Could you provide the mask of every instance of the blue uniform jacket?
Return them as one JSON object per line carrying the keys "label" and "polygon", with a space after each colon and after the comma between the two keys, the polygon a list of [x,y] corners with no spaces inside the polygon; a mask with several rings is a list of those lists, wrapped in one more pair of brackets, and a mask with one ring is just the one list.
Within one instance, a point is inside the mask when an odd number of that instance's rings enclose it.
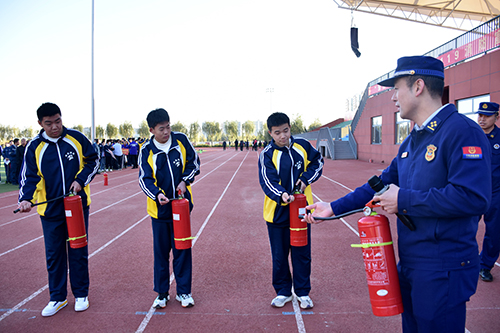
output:
{"label": "blue uniform jacket", "polygon": [[200,173],[200,160],[194,148],[185,134],[178,132],[171,132],[171,136],[172,142],[168,154],[156,147],[152,137],[149,142],[144,144],[140,150],[139,159],[139,184],[141,188],[147,196],[147,210],[149,215],[156,219],[172,221],[172,214],[171,201],[163,206],[158,203],[157,197],[161,192],[169,199],[177,197],[175,190],[179,183],[184,180],[187,186],[187,190],[184,196],[190,203],[190,210],[192,210],[193,205],[191,189],[190,183],[194,181],[195,176]]}
{"label": "blue uniform jacket", "polygon": [[495,125],[493,130],[487,135],[488,141],[489,141],[492,153],[492,161],[491,159],[492,167],[492,187],[493,195],[497,196],[500,195],[500,129]]}
{"label": "blue uniform jacket", "polygon": [[273,140],[269,145],[264,148],[260,155],[258,164],[259,170],[259,178],[260,184],[265,194],[264,208],[263,211],[265,221],[278,225],[289,226],[289,208],[287,203],[281,202],[281,195],[285,192],[291,194],[298,179],[302,180],[307,186],[304,193],[306,195],[308,204],[313,202],[310,184],[319,179],[322,173],[323,163],[323,159],[320,153],[305,139],[291,137],[290,147],[278,147]]}
{"label": "blue uniform jacket", "polygon": [[[384,184],[394,184],[400,187],[398,198],[398,210],[412,219],[416,227],[416,231],[411,231],[398,220],[398,242],[400,262],[404,266],[420,269],[443,270],[457,269],[477,265],[479,261],[476,235],[478,224],[478,217],[486,211],[491,199],[491,174],[490,149],[484,133],[478,125],[465,116],[458,113],[454,105],[448,104],[431,120],[424,130],[420,131],[413,130],[400,147],[398,154],[383,172],[381,178]],[[336,215],[364,206],[375,193],[366,183],[346,196],[331,203],[332,210]]]}
{"label": "blue uniform jacket", "polygon": [[[81,185],[82,189],[78,194],[82,199],[83,207],[90,205],[90,190],[89,185],[98,170],[99,164],[99,158],[91,142],[81,132],[63,127],[63,133],[56,143],[47,140],[42,136],[43,130],[27,144],[20,175],[19,201],[27,200],[33,203],[46,201],[68,193],[71,185],[75,180]],[[65,213],[63,200],[57,200],[50,203],[37,206],[37,210],[40,215],[49,218],[64,218]]]}

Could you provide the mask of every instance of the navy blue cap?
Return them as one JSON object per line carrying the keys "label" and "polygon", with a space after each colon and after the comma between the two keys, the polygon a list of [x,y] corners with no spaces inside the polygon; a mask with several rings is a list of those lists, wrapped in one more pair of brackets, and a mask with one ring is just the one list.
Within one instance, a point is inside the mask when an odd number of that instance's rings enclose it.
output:
{"label": "navy blue cap", "polygon": [[438,77],[444,80],[444,65],[442,61],[438,59],[432,57],[426,56],[412,56],[406,57],[399,58],[397,63],[397,67],[393,75],[389,78],[378,83],[379,85],[389,87],[394,87],[396,79],[406,76],[418,75],[433,76]]}
{"label": "navy blue cap", "polygon": [[498,111],[499,113],[499,104],[492,102],[481,102],[479,105],[479,109],[474,113],[477,113],[489,116],[496,114]]}

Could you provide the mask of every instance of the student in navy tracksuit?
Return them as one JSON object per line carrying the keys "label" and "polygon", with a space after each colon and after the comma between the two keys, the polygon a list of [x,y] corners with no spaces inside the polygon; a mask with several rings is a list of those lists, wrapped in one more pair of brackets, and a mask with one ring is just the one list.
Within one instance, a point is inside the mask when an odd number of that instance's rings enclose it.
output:
{"label": "student in navy tracksuit", "polygon": [[[32,204],[56,198],[72,192],[81,196],[86,230],[88,234],[88,222],[90,199],[90,191],[89,184],[99,169],[99,157],[92,144],[82,133],[72,129],[65,128],[62,123],[61,112],[57,105],[50,103],[44,103],[37,110],[38,122],[43,128],[37,136],[27,145],[21,170],[20,179],[19,202],[18,206],[21,212],[29,212]],[[47,266],[49,280],[50,302],[42,311],[42,316],[51,316],[67,305],[67,277],[68,263],[71,288],[75,299],[75,311],[85,311],[89,305],[88,296],[89,282],[88,259],[88,246],[76,249],[70,248],[67,244],[67,233],[65,209],[63,199],[36,206],[41,219],[44,237]]]}
{"label": "student in navy tracksuit", "polygon": [[[465,332],[466,303],[476,291],[479,267],[478,246],[476,240],[479,216],[487,210],[491,199],[491,175],[490,148],[483,132],[477,124],[457,111],[453,104],[442,105],[441,98],[444,87],[444,70],[442,61],[431,57],[417,56],[400,58],[395,72],[392,77],[378,84],[394,87],[393,99],[403,118],[415,121],[415,128],[401,145],[398,154],[380,176],[383,182],[391,187],[382,195],[374,197],[388,213],[400,213],[410,217],[417,229],[412,231],[398,220],[398,241],[399,257],[398,270],[404,309],[402,324],[404,332]],[[330,203],[317,203],[307,208],[316,210],[304,219],[313,224],[313,216],[328,216],[341,214],[363,206],[373,198],[374,191],[366,184],[346,196]]]}
{"label": "student in navy tracksuit", "polygon": [[[282,307],[292,299],[292,284],[302,308],[313,308],[313,303],[309,295],[310,290],[311,254],[310,228],[308,225],[308,245],[300,247],[290,246],[290,220],[288,203],[294,200],[292,193],[295,187],[299,186],[306,196],[309,204],[313,202],[310,184],[318,180],[322,173],[323,161],[321,154],[305,139],[291,137],[290,126],[290,121],[287,115],[283,113],[275,112],[267,120],[267,125],[273,141],[261,152],[258,163],[260,184],[266,196],[264,204],[264,218],[267,224],[272,254],[273,268],[272,282],[277,295],[271,302],[272,307]],[[291,274],[288,262],[289,253],[291,255],[293,274]]]}
{"label": "student in navy tracksuit", "polygon": [[499,117],[499,104],[491,102],[484,102],[479,104],[478,115],[478,123],[486,135],[490,144],[492,155],[491,161],[492,165],[491,169],[492,175],[492,199],[490,207],[484,215],[485,232],[482,249],[480,256],[480,278],[484,281],[489,282],[493,281],[493,276],[490,272],[499,256],[500,250],[500,130],[495,124]]}
{"label": "student in navy tracksuit", "polygon": [[177,250],[174,245],[172,205],[168,198],[175,198],[180,190],[189,201],[190,211],[193,207],[191,188],[190,184],[194,181],[195,176],[200,173],[200,163],[199,158],[194,148],[185,134],[178,132],[171,132],[169,115],[165,109],[157,109],[150,112],[147,117],[148,126],[153,135],[149,142],[145,143],[140,150],[139,159],[139,183],[141,188],[147,196],[147,210],[152,220],[154,255],[154,290],[159,294],[152,306],[156,308],[164,308],[169,298],[170,277],[169,268],[169,257],[171,249],[173,254],[173,269],[176,281],[177,292],[176,297],[183,307],[190,307],[195,304],[191,294],[192,268],[192,258],[191,249]]}

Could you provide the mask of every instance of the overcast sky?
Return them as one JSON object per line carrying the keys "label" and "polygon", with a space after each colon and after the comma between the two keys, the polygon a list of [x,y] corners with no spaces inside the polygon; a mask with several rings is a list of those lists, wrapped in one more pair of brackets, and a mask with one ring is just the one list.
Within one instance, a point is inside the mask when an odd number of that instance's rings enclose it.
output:
{"label": "overcast sky", "polygon": [[[95,0],[94,92],[95,96],[95,124],[103,126],[110,122],[118,126],[128,120],[137,128],[149,111],[161,107],[169,111],[172,123],[180,121],[187,126],[195,121],[266,120],[271,111],[285,112],[292,118],[300,114],[306,125],[318,118],[323,124],[345,116],[346,99],[363,92],[368,82],[394,69],[400,56],[423,54],[460,35],[459,31],[361,13],[354,13],[354,22],[359,29],[360,58],[356,58],[350,47],[351,12],[340,8],[330,0]],[[0,124],[38,129],[36,110],[43,102],[53,102],[61,107],[64,124],[69,127],[80,124],[86,127],[91,125],[91,0],[0,0]],[[266,88],[274,88],[274,93],[266,93]]]}

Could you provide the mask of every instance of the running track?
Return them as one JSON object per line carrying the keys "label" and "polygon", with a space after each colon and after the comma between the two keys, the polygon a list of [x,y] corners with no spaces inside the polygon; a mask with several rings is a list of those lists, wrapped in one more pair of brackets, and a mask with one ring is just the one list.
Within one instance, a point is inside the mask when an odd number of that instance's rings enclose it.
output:
{"label": "running track", "polygon": [[[312,290],[310,295],[316,305],[312,310],[302,311],[295,300],[281,309],[272,308],[269,303],[275,295],[271,283],[271,258],[266,226],[262,216],[263,193],[258,183],[257,165],[258,153],[253,151],[215,150],[200,153],[202,171],[193,185],[195,207],[192,214],[192,234],[198,236],[193,243],[193,294],[196,306],[185,310],[175,299],[175,280],[171,279],[171,300],[164,310],[150,309],[156,294],[152,289],[153,278],[151,222],[145,211],[145,197],[137,184],[137,170],[114,171],[109,174],[109,186],[103,186],[103,175],[97,175],[91,185],[92,199],[89,233],[90,309],[80,313],[73,312],[74,298],[69,290],[68,306],[52,317],[44,318],[39,314],[49,300],[42,231],[38,215],[34,212],[15,215],[17,192],[0,194],[0,332],[66,332],[70,330],[86,332],[157,332],[161,331],[190,332],[401,332],[401,317],[375,317],[371,311],[360,249],[351,249],[350,244],[359,242],[356,224],[360,214],[350,216],[341,221],[327,222],[312,227]],[[336,161],[326,160],[322,178],[312,186],[316,201],[329,201],[344,195],[384,168],[384,164],[372,164],[360,161]],[[478,291],[468,304],[467,331],[472,332],[500,332],[500,268],[492,271],[496,279],[492,284],[479,281]],[[481,221],[477,240],[482,240],[484,226]],[[390,215],[394,241],[396,241],[394,217]]]}

